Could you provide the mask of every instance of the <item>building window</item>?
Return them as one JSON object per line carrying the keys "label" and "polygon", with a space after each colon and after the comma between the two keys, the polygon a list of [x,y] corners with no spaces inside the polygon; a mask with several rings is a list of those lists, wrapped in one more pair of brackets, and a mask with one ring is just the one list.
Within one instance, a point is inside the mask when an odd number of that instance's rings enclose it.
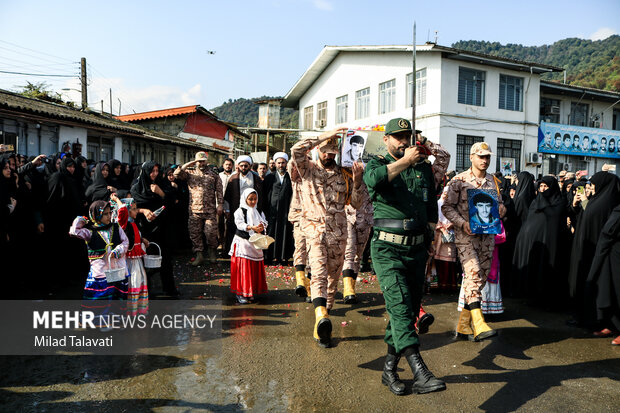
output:
{"label": "building window", "polygon": [[571,111],[569,115],[568,124],[578,126],[587,126],[588,118],[588,111],[589,105],[587,104],[571,102]]}
{"label": "building window", "polygon": [[342,124],[347,122],[348,102],[348,95],[344,95],[336,99],[336,124]]}
{"label": "building window", "polygon": [[612,124],[612,130],[620,130],[620,110],[613,109]]}
{"label": "building window", "polygon": [[515,159],[514,171],[520,171],[521,150],[522,142],[519,140],[505,139],[497,138],[496,165],[496,171],[501,171],[500,160],[502,157]]}
{"label": "building window", "polygon": [[517,111],[522,111],[523,103],[523,78],[504,75],[500,75],[499,94],[499,108],[501,109]]}
{"label": "building window", "polygon": [[368,117],[370,113],[370,88],[366,88],[361,90],[356,91],[356,119],[360,119]]}
{"label": "building window", "polygon": [[469,157],[470,153],[471,146],[475,143],[483,141],[483,137],[461,135],[457,135],[457,144],[456,165],[456,169],[460,172],[470,168],[471,164]]}
{"label": "building window", "polygon": [[307,129],[313,129],[313,106],[309,106],[304,108],[304,128]]}
{"label": "building window", "polygon": [[484,106],[485,80],[485,72],[463,67],[459,67],[458,101],[458,103],[480,106]]}
{"label": "building window", "polygon": [[395,110],[395,93],[396,95],[395,79],[379,84],[379,114],[383,114],[391,112]]}
{"label": "building window", "polygon": [[[426,103],[426,90],[427,86],[426,73],[426,67],[417,71],[416,72],[416,105],[422,105]],[[406,103],[407,107],[412,107],[412,93],[413,95],[412,86],[412,73],[410,73],[406,76],[407,92],[406,99]]]}
{"label": "building window", "polygon": [[316,104],[318,105],[317,106],[317,127],[321,128],[325,126],[327,121],[327,101]]}
{"label": "building window", "polygon": [[540,113],[539,122],[560,123],[560,101],[556,99],[545,98],[541,98],[540,105]]}

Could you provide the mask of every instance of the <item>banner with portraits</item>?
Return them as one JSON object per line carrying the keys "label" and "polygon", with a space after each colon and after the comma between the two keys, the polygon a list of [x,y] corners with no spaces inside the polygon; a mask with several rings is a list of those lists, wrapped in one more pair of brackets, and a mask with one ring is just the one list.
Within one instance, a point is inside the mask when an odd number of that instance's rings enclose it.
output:
{"label": "banner with portraits", "polygon": [[620,154],[618,151],[618,146],[620,142],[620,131],[560,124],[541,122],[538,132],[538,151],[544,153],[560,154],[582,156],[590,156],[608,158],[620,158]]}

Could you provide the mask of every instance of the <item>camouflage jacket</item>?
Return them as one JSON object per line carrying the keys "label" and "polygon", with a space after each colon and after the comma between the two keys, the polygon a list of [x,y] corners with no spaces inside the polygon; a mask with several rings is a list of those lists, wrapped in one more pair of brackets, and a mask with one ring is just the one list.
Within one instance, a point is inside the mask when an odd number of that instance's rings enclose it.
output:
{"label": "camouflage jacket", "polygon": [[189,207],[189,211],[193,213],[201,213],[214,214],[216,211],[216,206],[222,204],[223,200],[223,186],[219,175],[210,168],[203,169],[197,168],[184,171],[180,168],[177,168],[174,173],[175,177],[187,181],[190,194]]}

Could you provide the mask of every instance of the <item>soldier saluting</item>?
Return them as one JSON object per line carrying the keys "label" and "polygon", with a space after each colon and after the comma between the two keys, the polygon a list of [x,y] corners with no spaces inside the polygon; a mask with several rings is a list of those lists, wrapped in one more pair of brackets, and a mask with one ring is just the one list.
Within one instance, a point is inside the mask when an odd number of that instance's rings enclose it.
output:
{"label": "soldier saluting", "polygon": [[390,319],[387,326],[384,340],[388,346],[382,381],[394,394],[401,395],[405,393],[405,385],[398,377],[397,366],[401,356],[405,357],[414,374],[413,393],[426,393],[446,389],[445,383],[434,376],[428,369],[419,353],[419,341],[415,326],[422,296],[426,262],[428,257],[426,235],[438,220],[437,197],[431,164],[425,160],[431,143],[426,144],[426,139],[418,135],[420,145],[410,146],[412,134],[411,122],[402,118],[389,120],[386,126],[384,140],[388,153],[384,158],[374,158],[367,164],[363,178],[367,186],[374,210],[374,231],[371,243],[371,256],[381,287]]}

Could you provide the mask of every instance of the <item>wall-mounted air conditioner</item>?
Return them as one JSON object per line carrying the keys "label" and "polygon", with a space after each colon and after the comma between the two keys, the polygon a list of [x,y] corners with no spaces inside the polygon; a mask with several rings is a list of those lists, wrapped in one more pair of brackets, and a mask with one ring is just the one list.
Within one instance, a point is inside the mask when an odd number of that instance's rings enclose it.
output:
{"label": "wall-mounted air conditioner", "polygon": [[538,153],[534,152],[532,153],[528,153],[528,155],[527,160],[529,164],[539,165],[542,164],[543,159],[543,155],[542,153]]}

